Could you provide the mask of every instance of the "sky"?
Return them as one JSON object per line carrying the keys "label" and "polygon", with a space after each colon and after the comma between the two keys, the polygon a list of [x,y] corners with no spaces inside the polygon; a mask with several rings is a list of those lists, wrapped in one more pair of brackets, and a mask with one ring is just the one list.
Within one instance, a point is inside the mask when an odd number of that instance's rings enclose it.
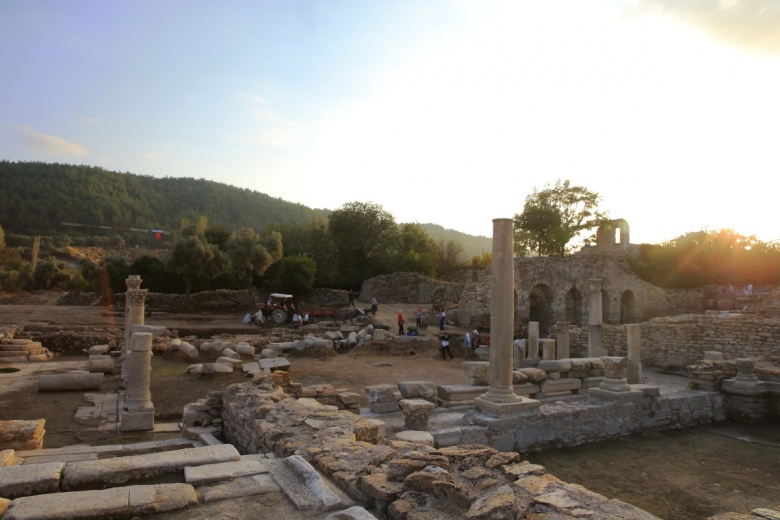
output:
{"label": "sky", "polygon": [[314,208],[336,209],[353,200],[378,204],[399,222],[433,223],[474,235],[492,236],[492,220],[521,213],[527,195],[562,178],[601,194],[600,210],[629,222],[632,243],[658,243],[694,230],[727,228],[768,241],[780,239],[772,208],[777,202],[780,141],[780,0],[371,0],[269,1],[137,0],[1,0],[0,5],[0,159],[82,164],[141,175],[202,178],[256,191]]}

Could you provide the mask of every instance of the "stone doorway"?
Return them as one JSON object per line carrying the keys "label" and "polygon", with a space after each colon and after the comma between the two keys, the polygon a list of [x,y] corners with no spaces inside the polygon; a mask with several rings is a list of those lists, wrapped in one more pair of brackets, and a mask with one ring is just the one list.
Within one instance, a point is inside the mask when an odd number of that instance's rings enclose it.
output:
{"label": "stone doorway", "polygon": [[543,284],[539,284],[533,288],[529,297],[530,308],[529,311],[529,321],[534,321],[539,323],[539,330],[540,336],[545,337],[554,322],[552,306],[553,298],[553,293],[549,286]]}
{"label": "stone doorway", "polygon": [[583,312],[582,295],[576,288],[572,288],[566,295],[566,299],[565,303],[566,307],[566,321],[574,326],[581,327],[582,323]]}
{"label": "stone doorway", "polygon": [[630,324],[636,322],[635,297],[634,293],[629,290],[623,292],[621,296],[620,319],[620,324]]}

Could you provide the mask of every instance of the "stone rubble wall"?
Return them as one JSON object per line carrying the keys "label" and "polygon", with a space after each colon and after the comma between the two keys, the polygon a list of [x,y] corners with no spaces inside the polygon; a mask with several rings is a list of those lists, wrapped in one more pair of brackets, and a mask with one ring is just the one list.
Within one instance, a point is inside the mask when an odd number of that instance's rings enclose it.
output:
{"label": "stone rubble wall", "polygon": [[306,398],[295,399],[273,383],[273,375],[244,384],[231,385],[223,397],[223,430],[225,437],[243,453],[272,453],[280,457],[298,455],[306,459],[350,496],[380,518],[424,518],[485,520],[493,518],[567,517],[587,515],[593,518],[633,518],[637,520],[651,520],[655,517],[631,505],[596,494],[580,486],[566,483],[546,473],[544,467],[526,462],[515,451],[502,452],[484,445],[472,444],[435,449],[431,444],[385,439],[385,426],[382,421],[364,418]]}
{"label": "stone rubble wall", "polygon": [[45,419],[39,419],[35,420],[16,420],[0,421],[0,450],[5,450],[9,449],[18,450],[35,450],[42,449],[44,440],[45,430]]}
{"label": "stone rubble wall", "polygon": [[123,336],[121,328],[112,327],[103,329],[89,326],[76,326],[63,329],[58,326],[48,325],[28,324],[17,334],[23,334],[25,338],[41,343],[45,348],[57,355],[72,354],[82,354],[91,347],[95,345],[108,344],[114,345]]}
{"label": "stone rubble wall", "polygon": [[412,272],[403,272],[377,276],[365,281],[359,293],[358,299],[361,303],[370,304],[372,297],[376,297],[380,305],[392,303],[420,303],[459,302],[465,284],[435,280],[421,274]]}

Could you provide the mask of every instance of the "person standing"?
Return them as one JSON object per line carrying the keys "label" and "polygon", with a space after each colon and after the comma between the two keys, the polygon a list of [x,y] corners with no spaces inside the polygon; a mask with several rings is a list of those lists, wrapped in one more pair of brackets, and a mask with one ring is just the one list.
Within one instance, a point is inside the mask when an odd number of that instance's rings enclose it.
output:
{"label": "person standing", "polygon": [[399,335],[403,335],[405,334],[404,330],[404,326],[405,322],[401,309],[398,312],[398,333]]}
{"label": "person standing", "polygon": [[469,332],[466,332],[466,333],[463,340],[464,352],[465,356],[463,356],[467,359],[471,359],[471,336]]}
{"label": "person standing", "polygon": [[421,330],[422,318],[422,311],[420,307],[418,307],[415,314],[417,331],[419,332]]}
{"label": "person standing", "polygon": [[355,293],[351,288],[348,292],[348,307],[351,305],[354,309],[355,307],[354,301]]}
{"label": "person standing", "polygon": [[439,315],[439,325],[440,331],[444,331],[445,329],[445,323],[446,313],[444,309],[442,309]]}
{"label": "person standing", "polygon": [[480,337],[479,333],[477,329],[472,330],[472,347],[475,351],[479,347],[479,343]]}
{"label": "person standing", "polygon": [[371,302],[371,312],[375,317],[378,309],[378,302],[376,298],[377,297],[372,297]]}
{"label": "person standing", "polygon": [[450,333],[445,332],[440,335],[441,344],[442,358],[444,361],[446,358],[445,354],[449,355],[450,359],[455,359],[450,349]]}

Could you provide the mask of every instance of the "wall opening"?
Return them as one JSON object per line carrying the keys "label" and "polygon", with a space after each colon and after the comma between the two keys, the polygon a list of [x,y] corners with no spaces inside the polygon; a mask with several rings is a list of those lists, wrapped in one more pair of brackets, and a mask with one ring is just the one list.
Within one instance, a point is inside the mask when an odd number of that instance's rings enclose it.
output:
{"label": "wall opening", "polygon": [[529,296],[530,309],[529,310],[529,321],[534,321],[539,323],[539,332],[542,337],[546,336],[550,328],[553,324],[553,312],[552,308],[553,294],[549,286],[541,284],[534,287]]}
{"label": "wall opening", "polygon": [[566,321],[575,326],[580,327],[582,326],[583,309],[582,299],[582,295],[576,288],[572,288],[566,295],[566,299],[565,303],[566,309]]}
{"label": "wall opening", "polygon": [[635,297],[634,293],[629,290],[625,290],[621,296],[620,319],[620,324],[630,324],[636,322]]}

